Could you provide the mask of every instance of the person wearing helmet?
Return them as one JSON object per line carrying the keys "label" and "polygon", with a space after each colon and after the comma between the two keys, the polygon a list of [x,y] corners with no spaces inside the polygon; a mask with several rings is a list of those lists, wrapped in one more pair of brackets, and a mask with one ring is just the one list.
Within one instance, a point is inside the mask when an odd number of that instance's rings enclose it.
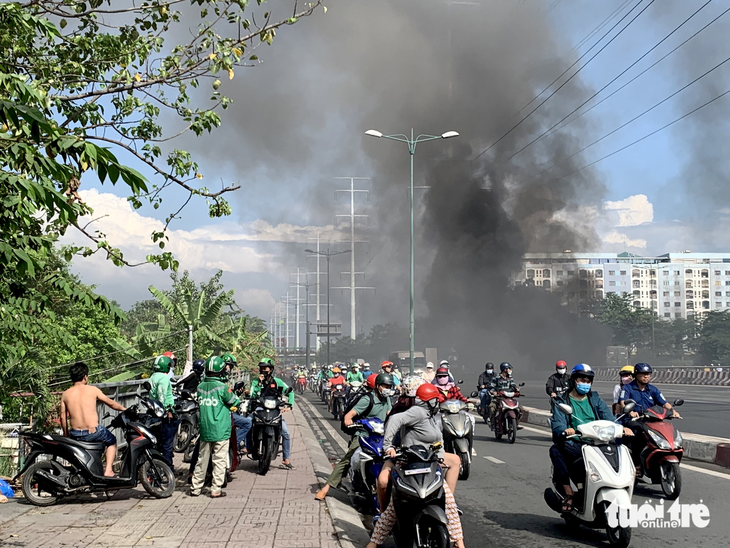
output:
{"label": "person wearing helmet", "polygon": [[407,375],[402,379],[401,386],[402,390],[393,407],[389,416],[402,412],[410,408],[413,404],[415,402],[417,389],[426,382],[417,374],[412,375]]}
{"label": "person wearing helmet", "polygon": [[196,392],[200,381],[202,378],[204,370],[204,360],[198,359],[193,361],[191,369],[189,373],[183,377],[175,379],[174,383],[175,387],[178,387],[192,394]]}
{"label": "person wearing helmet", "polygon": [[[453,376],[450,371],[450,363],[446,360],[442,360],[439,364],[439,369],[445,368],[448,373],[449,383],[455,383],[455,380]],[[431,383],[434,385],[438,386],[438,379],[436,378],[438,374],[436,373]]]}
{"label": "person wearing helmet", "polygon": [[489,391],[494,375],[494,364],[488,361],[485,365],[485,371],[481,373],[478,379],[478,385],[480,400],[480,414],[483,414],[486,410],[491,402],[491,398]]}
{"label": "person wearing helmet", "polygon": [[387,360],[382,362],[381,367],[381,372],[392,376],[393,383],[396,388],[400,385],[400,378],[393,373],[394,366],[393,362]]}
{"label": "person wearing helmet", "polygon": [[[500,365],[500,374],[492,379],[492,383],[490,387],[490,395],[493,396],[502,391],[518,391],[515,381],[512,377],[512,365],[508,362],[502,362]],[[490,427],[493,431],[496,418],[497,408],[497,399],[492,399],[489,405],[490,419]]]}
{"label": "person wearing helmet", "polygon": [[[397,414],[391,414],[386,422],[382,452],[391,458],[385,461],[377,480],[377,492],[380,509],[385,508],[375,525],[368,548],[374,548],[384,543],[395,521],[395,512],[392,499],[386,500],[390,473],[394,465],[393,459],[396,455],[395,441],[397,436],[401,437],[399,444],[402,448],[417,445],[428,447],[438,443],[443,444],[443,430],[439,411],[440,395],[438,388],[429,383],[425,383],[417,388],[415,402],[409,409]],[[450,536],[456,547],[463,547],[463,534],[456,504],[453,495],[458,477],[460,464],[458,456],[444,452],[443,448],[439,448],[438,454],[443,461],[446,469],[444,489],[446,500],[446,513],[449,518],[448,528]]]}
{"label": "person wearing helmet", "polygon": [[157,428],[159,446],[164,457],[174,472],[173,461],[173,454],[174,440],[177,430],[178,422],[174,414],[174,399],[171,380],[169,374],[173,366],[173,359],[164,354],[155,359],[152,366],[153,372],[149,379],[150,384],[149,397],[157,401],[162,405],[166,413],[158,430]]}
{"label": "person wearing helmet", "polygon": [[[582,447],[580,441],[566,438],[575,434],[579,425],[596,420],[607,420],[616,423],[616,419],[606,404],[597,393],[591,390],[592,385],[595,375],[591,367],[587,364],[578,364],[572,369],[569,380],[569,390],[556,398],[556,403],[568,404],[573,410],[572,414],[568,415],[562,411],[558,404],[554,406],[551,422],[552,435],[554,444],[550,449],[550,457],[553,463],[555,484],[563,486],[564,495],[562,511],[566,513],[572,511],[574,492],[570,484],[571,470],[576,466],[582,466]],[[632,431],[624,427],[624,436],[632,436]],[[576,477],[581,476],[576,469]]]}
{"label": "person wearing helmet", "polygon": [[615,415],[620,415],[621,407],[619,404],[619,399],[622,388],[626,385],[631,383],[634,379],[633,375],[635,366],[627,365],[620,369],[619,376],[620,381],[619,384],[615,385],[613,392],[613,401],[612,410]]}
{"label": "person wearing helmet", "polygon": [[369,363],[365,362],[362,366],[362,371],[361,371],[364,381],[368,381],[369,377],[375,375],[375,374],[374,370],[373,372]]}
{"label": "person wearing helmet", "polygon": [[433,362],[428,362],[426,366],[426,370],[421,373],[423,380],[428,383],[432,383],[435,378],[435,370]]}
{"label": "person wearing helmet", "polygon": [[171,360],[171,364],[169,369],[167,373],[171,379],[174,375],[174,371],[177,367],[177,359],[174,353],[170,351],[165,352],[161,355],[167,357]]}
{"label": "person wearing helmet", "polygon": [[562,394],[567,390],[568,386],[569,377],[567,373],[567,362],[560,360],[555,363],[556,372],[548,378],[546,385],[546,393],[551,397],[550,401],[551,411],[554,404],[553,399]]}
{"label": "person wearing helmet", "polygon": [[[391,397],[394,392],[394,380],[391,374],[381,373],[376,376],[369,377],[368,384],[373,386],[373,390],[361,398],[343,418],[344,425],[348,427],[353,425],[354,421],[364,418],[377,418],[384,422],[391,410]],[[350,460],[360,445],[358,437],[365,434],[361,431],[357,431],[351,439],[346,453],[335,466],[326,483],[315,495],[315,500],[324,501],[330,487],[339,488],[343,478],[348,472],[350,465]]]}
{"label": "person wearing helmet", "polygon": [[[625,420],[625,424],[636,434],[633,440],[631,454],[638,474],[640,470],[640,455],[646,444],[646,440],[643,431],[643,425],[635,421],[630,421],[629,417],[633,418],[638,417],[644,412],[653,406],[660,405],[666,409],[672,409],[672,405],[668,402],[658,388],[650,384],[651,375],[654,371],[648,363],[642,363],[634,365],[634,380],[623,386],[619,395],[619,406],[622,413],[628,399],[636,402],[633,409]],[[674,409],[673,414],[675,418],[681,418],[680,414]]]}
{"label": "person wearing helmet", "polygon": [[435,381],[432,385],[436,386],[441,395],[441,402],[450,399],[457,399],[464,402],[468,401],[466,397],[461,392],[457,384],[451,381],[448,369],[444,367],[439,367],[436,373]]}
{"label": "person wearing helmet", "polygon": [[229,367],[220,356],[212,356],[205,361],[205,377],[198,387],[200,446],[198,459],[194,469],[189,496],[197,496],[201,494],[210,460],[213,464],[213,474],[210,497],[217,498],[225,496],[222,487],[225,479],[232,425],[230,412],[240,405],[240,400],[226,382]]}
{"label": "person wearing helmet", "polygon": [[[331,390],[335,385],[346,385],[346,380],[344,375],[339,367],[334,367],[332,372],[335,375],[327,381]],[[331,397],[328,402],[328,406],[329,412],[332,412],[333,399]]]}
{"label": "person wearing helmet", "polygon": [[349,386],[353,382],[358,382],[363,383],[364,379],[363,375],[360,371],[360,367],[358,363],[353,363],[350,369],[347,373],[346,378],[346,382]]}
{"label": "person wearing helmet", "polygon": [[[273,360],[269,358],[264,358],[259,364],[259,376],[251,382],[250,395],[252,399],[257,399],[261,397],[272,396],[279,398],[283,397],[284,392],[290,387],[282,380],[273,375],[275,367]],[[282,463],[278,468],[286,470],[294,470],[295,468],[290,461],[291,447],[291,440],[287,425],[282,416],[281,426],[282,444]],[[288,407],[282,407],[282,414],[293,408],[295,396],[293,389],[288,395]]]}

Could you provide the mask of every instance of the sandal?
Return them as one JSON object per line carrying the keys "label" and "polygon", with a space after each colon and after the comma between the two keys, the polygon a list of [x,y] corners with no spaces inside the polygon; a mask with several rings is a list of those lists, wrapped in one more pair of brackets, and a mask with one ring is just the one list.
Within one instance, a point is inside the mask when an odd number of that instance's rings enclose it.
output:
{"label": "sandal", "polygon": [[565,496],[562,503],[562,507],[561,512],[564,513],[570,513],[573,509],[573,496]]}
{"label": "sandal", "polygon": [[228,496],[226,495],[228,494],[224,491],[222,491],[217,494],[210,493],[212,494],[208,495],[211,497],[209,498],[220,498]]}
{"label": "sandal", "polygon": [[278,466],[279,469],[288,470],[295,470],[296,468],[290,463],[283,463]]}

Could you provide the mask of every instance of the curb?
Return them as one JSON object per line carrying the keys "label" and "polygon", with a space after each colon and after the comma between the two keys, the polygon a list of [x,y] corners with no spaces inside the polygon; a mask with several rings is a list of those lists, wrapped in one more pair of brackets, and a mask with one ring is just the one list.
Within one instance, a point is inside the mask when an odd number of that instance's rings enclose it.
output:
{"label": "curb", "polygon": [[[706,462],[730,468],[730,439],[682,432],[684,455],[685,458]],[[545,410],[527,407],[522,407],[523,417],[522,422],[539,426],[550,427],[550,421],[551,413]]]}
{"label": "curb", "polygon": [[[344,503],[333,496],[328,496],[325,501],[337,535],[338,542],[342,548],[360,548],[369,542],[369,535],[362,525],[362,521],[358,512],[348,504]],[[320,488],[324,485],[332,470],[332,466],[311,429],[301,427],[301,433],[311,461]],[[297,418],[298,424],[308,424],[306,419],[296,405],[293,411]]]}

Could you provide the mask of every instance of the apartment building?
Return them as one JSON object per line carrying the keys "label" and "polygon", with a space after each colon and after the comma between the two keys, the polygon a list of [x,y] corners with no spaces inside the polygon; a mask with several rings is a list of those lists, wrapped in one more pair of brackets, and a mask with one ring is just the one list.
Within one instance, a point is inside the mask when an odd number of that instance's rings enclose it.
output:
{"label": "apartment building", "polygon": [[608,292],[631,296],[634,305],[656,310],[659,317],[667,319],[688,318],[714,310],[730,310],[730,253],[694,253],[688,252],[670,253],[654,257],[644,257],[628,253],[615,254],[605,253],[536,253],[526,254],[523,261],[523,270],[513,275],[513,285],[534,285],[562,295],[563,303],[576,313],[584,311],[591,300],[603,298]]}

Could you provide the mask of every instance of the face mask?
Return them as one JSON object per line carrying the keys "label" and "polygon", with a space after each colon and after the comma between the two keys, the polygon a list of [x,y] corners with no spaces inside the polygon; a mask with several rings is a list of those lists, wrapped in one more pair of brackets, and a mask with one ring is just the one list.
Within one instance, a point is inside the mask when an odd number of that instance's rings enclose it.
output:
{"label": "face mask", "polygon": [[448,384],[449,382],[449,378],[446,376],[439,376],[441,377],[437,377],[437,382],[438,384],[443,386]]}
{"label": "face mask", "polygon": [[390,388],[392,389],[382,389],[380,392],[381,396],[385,398],[391,397],[393,396],[395,392],[394,389]]}
{"label": "face mask", "polygon": [[631,383],[633,379],[631,377],[627,376],[628,377],[621,377],[621,383],[625,385],[629,384]]}
{"label": "face mask", "polygon": [[486,372],[488,374],[493,374],[493,369],[487,369]]}
{"label": "face mask", "polygon": [[439,406],[439,402],[438,399],[433,399],[426,402],[432,414],[437,410]]}
{"label": "face mask", "polygon": [[590,392],[591,388],[591,384],[589,383],[576,383],[576,390],[579,394],[584,395]]}
{"label": "face mask", "polygon": [[557,368],[557,373],[561,375],[564,375],[566,373],[567,369],[563,368],[559,368],[558,370]]}

